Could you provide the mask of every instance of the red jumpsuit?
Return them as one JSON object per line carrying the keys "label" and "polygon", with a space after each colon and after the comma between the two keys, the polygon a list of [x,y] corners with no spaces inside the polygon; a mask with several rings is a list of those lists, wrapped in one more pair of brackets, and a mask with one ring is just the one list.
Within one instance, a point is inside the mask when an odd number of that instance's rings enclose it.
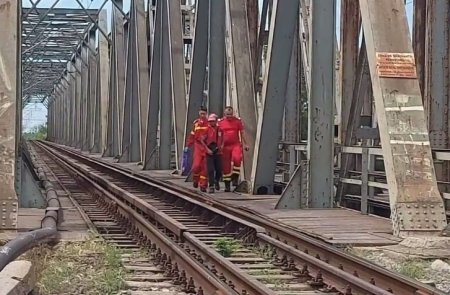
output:
{"label": "red jumpsuit", "polygon": [[200,188],[206,188],[208,183],[207,182],[206,152],[201,141],[206,133],[208,129],[208,123],[207,119],[199,119],[194,120],[193,129],[187,141],[187,146],[190,147],[194,146],[193,161],[191,170],[193,174],[193,179],[194,185],[199,184]]}
{"label": "red jumpsuit", "polygon": [[[240,173],[240,169],[242,161],[243,152],[242,147],[240,136],[240,132],[244,130],[244,126],[241,119],[233,116],[234,117],[225,117],[219,120],[219,126],[223,133],[223,142],[224,144],[222,154],[222,158],[223,180],[226,182],[231,180],[233,174],[238,176]],[[231,163],[233,162],[233,168]]]}

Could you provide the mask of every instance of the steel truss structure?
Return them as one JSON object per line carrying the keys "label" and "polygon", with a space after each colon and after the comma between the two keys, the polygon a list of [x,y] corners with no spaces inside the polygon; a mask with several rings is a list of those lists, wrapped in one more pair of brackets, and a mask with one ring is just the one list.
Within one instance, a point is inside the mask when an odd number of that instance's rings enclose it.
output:
{"label": "steel truss structure", "polygon": [[[444,0],[416,0],[414,4],[414,29],[411,43],[404,0],[341,0],[340,41],[336,37],[336,0],[264,0],[260,8],[257,0],[198,0],[194,3],[170,0],[131,0],[129,8],[120,0],[104,0],[98,9],[88,9],[78,0],[79,9],[55,8],[58,0],[49,8],[41,8],[38,0],[33,0],[32,7],[22,9],[22,103],[40,99],[48,108],[48,139],[87,152],[115,158],[118,162],[139,164],[143,169],[179,170],[184,143],[201,104],[220,115],[225,105],[232,105],[244,121],[251,150],[244,153],[243,182],[239,189],[254,194],[270,194],[274,192],[280,160],[292,162],[287,181],[277,208],[326,208],[345,203],[349,195],[359,195],[362,213],[367,213],[367,202],[378,193],[367,183],[373,183],[375,176],[359,166],[375,167],[376,160],[368,149],[381,146],[394,231],[398,235],[438,234],[446,225],[444,202],[439,192],[437,180],[449,181],[447,163],[434,163],[432,148],[449,149],[448,99],[450,95],[449,80],[449,2]],[[11,34],[19,18],[4,18],[0,8],[0,37],[12,40],[10,45],[0,44],[0,61],[18,59],[9,49],[18,39]],[[294,149],[306,138],[304,153],[297,156]],[[348,151],[356,146],[362,147],[362,156]],[[16,96],[16,92],[8,92],[9,101]],[[10,63],[8,76],[15,71]],[[5,122],[4,115],[0,112],[0,122]],[[105,9],[105,5],[111,5],[110,14]],[[0,7],[9,2],[0,0]],[[11,89],[3,82],[0,87]]]}

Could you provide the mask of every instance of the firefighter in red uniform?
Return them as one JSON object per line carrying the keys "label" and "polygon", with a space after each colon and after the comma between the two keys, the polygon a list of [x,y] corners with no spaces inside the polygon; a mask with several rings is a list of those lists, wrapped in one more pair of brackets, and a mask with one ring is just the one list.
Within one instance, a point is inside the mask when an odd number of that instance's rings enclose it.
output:
{"label": "firefighter in red uniform", "polygon": [[217,123],[218,119],[217,115],[211,113],[208,118],[209,125],[206,133],[203,138],[203,144],[206,151],[206,159],[208,175],[209,183],[209,193],[213,193],[217,190],[220,190],[219,182],[222,176],[222,160],[221,155],[223,147],[223,134],[220,128]]}
{"label": "firefighter in red uniform", "polygon": [[193,160],[191,171],[193,174],[193,187],[196,188],[200,186],[200,189],[206,193],[207,183],[206,156],[206,151],[202,142],[203,137],[206,133],[208,128],[207,112],[206,108],[202,106],[199,111],[199,118],[193,122],[193,128],[187,140],[187,147],[191,148],[194,145]]}
{"label": "firefighter in red uniform", "polygon": [[[242,147],[243,144],[246,151],[249,149],[245,138],[243,121],[239,118],[234,116],[234,112],[232,106],[227,106],[224,111],[224,117],[219,122],[219,126],[223,133],[223,143],[224,143],[222,155],[223,180],[225,184],[225,191],[230,192],[230,181],[236,187],[238,183],[243,154]],[[233,166],[230,164],[233,163]]]}

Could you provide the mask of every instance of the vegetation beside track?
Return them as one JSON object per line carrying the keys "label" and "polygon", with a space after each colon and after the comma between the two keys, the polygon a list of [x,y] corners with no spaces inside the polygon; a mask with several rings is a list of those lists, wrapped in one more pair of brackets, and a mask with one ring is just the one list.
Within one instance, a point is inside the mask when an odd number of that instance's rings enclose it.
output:
{"label": "vegetation beside track", "polygon": [[62,294],[116,294],[123,288],[125,275],[125,270],[122,265],[121,256],[121,251],[93,235],[88,239],[81,242],[67,242],[58,244],[54,247],[44,246],[37,247],[25,255],[36,265],[36,270],[38,274],[38,282],[37,286],[39,294],[45,295]]}
{"label": "vegetation beside track", "polygon": [[[361,248],[352,248],[348,247],[347,251],[355,255],[366,259],[378,265],[412,279],[418,280],[422,282],[427,283],[440,290],[450,294],[450,272],[448,271],[435,269],[432,264],[437,258],[423,257],[395,252],[383,251],[382,249],[368,248],[367,249]],[[442,259],[443,262],[450,263],[450,259]]]}

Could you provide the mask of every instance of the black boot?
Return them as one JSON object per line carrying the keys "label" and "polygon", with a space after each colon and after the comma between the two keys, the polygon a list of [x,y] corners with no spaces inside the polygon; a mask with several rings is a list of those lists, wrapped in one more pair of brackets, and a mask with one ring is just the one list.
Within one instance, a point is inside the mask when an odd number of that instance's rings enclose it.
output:
{"label": "black boot", "polygon": [[226,181],[224,182],[225,184],[225,192],[230,192],[231,190],[231,188],[230,181]]}
{"label": "black boot", "polygon": [[239,183],[239,175],[237,174],[233,174],[231,178],[232,180],[232,185],[235,187],[237,187]]}
{"label": "black boot", "polygon": [[215,191],[214,187],[209,187],[209,189],[208,193],[214,193]]}
{"label": "black boot", "polygon": [[216,181],[215,186],[215,190],[219,191],[220,190],[220,186],[219,181]]}
{"label": "black boot", "polygon": [[198,182],[193,182],[193,188],[198,188]]}
{"label": "black boot", "polygon": [[208,190],[204,187],[201,187],[200,190],[201,192],[205,192]]}

